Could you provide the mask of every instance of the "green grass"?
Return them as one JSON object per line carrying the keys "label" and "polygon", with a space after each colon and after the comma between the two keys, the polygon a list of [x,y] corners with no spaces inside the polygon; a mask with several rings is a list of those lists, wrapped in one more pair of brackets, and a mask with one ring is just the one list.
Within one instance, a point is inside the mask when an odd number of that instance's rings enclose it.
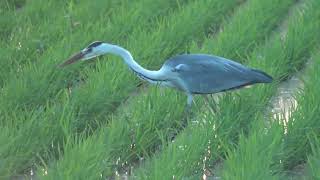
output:
{"label": "green grass", "polygon": [[[305,162],[308,154],[310,154],[312,149],[311,144],[308,137],[314,133],[319,136],[319,130],[320,126],[319,115],[320,106],[317,97],[317,90],[319,87],[318,81],[314,75],[317,69],[318,61],[319,56],[315,56],[313,65],[310,73],[307,73],[308,77],[304,79],[304,87],[302,92],[296,95],[296,99],[298,103],[298,106],[296,110],[292,112],[288,123],[286,127],[287,133],[284,137],[283,153],[284,155],[282,159],[283,166],[284,170],[289,170],[298,165]],[[317,14],[314,21],[317,21],[316,17],[320,17],[320,14]],[[316,28],[320,30],[320,27]]]}
{"label": "green grass", "polygon": [[274,154],[275,155],[279,154],[279,148],[277,148],[281,146],[281,134],[278,133],[282,130],[280,125],[275,124],[267,130],[260,128],[265,126],[264,119],[262,118],[256,118],[261,121],[255,121],[256,125],[252,125],[253,132],[250,133],[249,138],[244,135],[239,137],[239,144],[236,150],[232,149],[233,150],[228,151],[228,156],[224,163],[223,167],[222,172],[219,172],[223,179],[246,179],[250,180],[259,179],[281,179],[280,176],[274,174],[276,167],[270,168],[273,163]]}
{"label": "green grass", "polygon": [[[317,97],[317,92],[319,87],[318,80],[315,75],[318,69],[318,61],[319,55],[315,55],[311,61],[313,63],[309,71],[304,79],[304,86],[302,91],[296,95],[296,98],[298,105],[297,109],[293,111],[289,119],[289,122],[286,127],[287,133],[284,137],[284,144],[283,151],[284,157],[282,158],[283,164],[285,170],[289,170],[298,165],[307,161],[307,156],[311,153],[312,149],[312,144],[309,137],[310,137],[314,134],[319,136],[319,131],[320,125],[319,118],[318,114],[320,106]],[[314,17],[320,17],[319,15]]]}
{"label": "green grass", "polygon": [[[0,77],[0,85],[2,86],[7,76],[10,77],[8,72],[21,72],[22,65],[21,62],[32,61],[40,56],[47,47],[47,43],[54,39],[51,35],[57,34],[57,27],[62,26],[55,23],[47,22],[51,19],[59,20],[56,18],[65,19],[61,15],[64,11],[64,8],[58,8],[63,7],[64,3],[60,1],[42,2],[31,1],[26,3],[17,10],[13,9],[4,12],[0,19],[1,23],[0,28],[1,45],[1,50],[5,56],[1,56],[0,66],[1,70]],[[49,32],[46,37],[43,36],[49,31]],[[47,28],[42,29],[46,24]],[[49,41],[44,42],[45,38]],[[12,2],[5,0],[3,1]]]}
{"label": "green grass", "polygon": [[[310,179],[319,179],[320,177],[319,169],[320,167],[320,150],[319,143],[320,145],[319,136],[314,130],[318,131],[318,129],[314,129],[312,130],[313,134],[311,132],[309,138],[311,142],[310,141],[310,145],[312,149],[311,153],[308,156],[307,161],[307,165],[306,170],[307,168],[307,173],[306,177],[307,177]],[[309,74],[315,75],[319,72],[314,70],[318,68],[313,68],[313,71],[313,72]],[[319,55],[317,55],[316,58],[316,64],[319,65]]]}
{"label": "green grass", "polygon": [[[260,115],[251,120],[252,131],[248,137],[242,135],[239,141],[239,147],[229,153],[223,171],[223,179],[253,179],[260,177],[259,179],[282,179],[288,170],[287,166],[295,167],[303,162],[300,160],[301,155],[306,156],[311,149],[308,150],[308,134],[298,133],[288,133],[290,127],[278,122],[284,119],[275,119],[267,118],[270,122],[270,127],[266,130],[266,124],[263,119],[264,113],[259,111]],[[312,22],[317,21],[318,17],[317,6],[318,2],[314,1],[310,1],[304,9],[302,13],[298,14],[298,17],[292,19],[289,26],[288,33],[284,42],[282,43],[280,37],[275,40],[266,52],[266,57],[269,54],[273,56],[283,57],[284,59],[277,58],[271,63],[278,67],[277,73],[279,80],[292,73],[295,69],[299,69],[310,55],[310,50],[312,50],[317,42],[313,38],[314,36],[306,37],[304,33],[314,33],[320,29],[319,25]],[[312,108],[314,113],[311,113],[305,110],[306,109],[294,111],[289,120],[289,124],[291,123],[295,124],[299,122],[304,122],[295,128],[304,132],[308,131],[311,133],[309,128],[313,128],[318,129],[316,123],[316,110]],[[298,100],[299,108],[303,108],[310,109],[310,107],[317,107],[314,103],[313,97],[311,93],[300,96],[304,101]],[[255,97],[265,97],[266,91],[260,91],[254,90]],[[274,47],[277,47],[277,44],[284,48],[275,48],[283,51],[275,51]],[[286,68],[288,63],[293,64],[290,69]],[[275,91],[273,87],[269,87],[267,91]],[[315,81],[308,81],[310,85],[316,84]],[[302,92],[307,93],[308,89],[306,82],[306,89]],[[288,142],[293,143],[288,147]],[[299,151],[300,147],[304,150]],[[282,63],[287,60],[287,63]],[[306,60],[303,63],[302,59]],[[295,155],[290,153],[295,152]],[[287,160],[291,161],[288,164]],[[286,133],[283,131],[287,129]]]}
{"label": "green grass", "polygon": [[[122,112],[122,114],[110,119],[111,124],[102,129],[96,131],[95,135],[85,139],[82,137],[75,137],[81,141],[79,142],[71,139],[70,142],[65,143],[64,148],[63,157],[57,161],[49,164],[48,176],[43,177],[47,179],[68,178],[72,179],[77,178],[82,178],[84,174],[90,174],[90,177],[94,179],[102,173],[104,177],[114,175],[115,171],[121,171],[121,168],[129,168],[123,163],[133,161],[132,156],[136,157],[138,152],[145,154],[157,150],[160,143],[165,140],[165,136],[163,139],[159,139],[160,133],[171,132],[172,134],[175,130],[173,124],[178,125],[172,118],[178,117],[183,109],[181,108],[174,113],[167,114],[167,118],[162,120],[161,125],[155,128],[154,124],[158,124],[158,117],[167,112],[171,109],[175,108],[175,104],[168,105],[167,108],[157,109],[154,108],[156,102],[155,100],[159,101],[163,98],[159,96],[157,99],[152,99],[149,95],[145,95],[138,104],[129,104],[127,113]],[[157,89],[153,88],[152,94],[160,93]],[[181,97],[176,96],[176,102],[181,101]],[[131,159],[121,159],[127,156],[131,157]],[[172,129],[167,128],[168,124],[172,125]],[[142,116],[147,114],[150,116]]]}
{"label": "green grass", "polygon": [[[320,60],[320,56],[319,52],[312,57],[312,66],[306,76],[305,81],[304,92],[299,94],[298,103],[302,105],[306,105],[310,109],[304,108],[298,109],[296,114],[303,114],[307,116],[307,118],[298,119],[301,121],[307,120],[305,121],[309,122],[302,125],[308,125],[299,127],[301,131],[305,130],[301,137],[308,138],[305,140],[309,142],[306,143],[308,155],[307,153],[301,151],[298,151],[300,155],[297,157],[301,157],[301,153],[304,161],[305,161],[305,155],[307,155],[307,170],[309,179],[320,179],[319,167],[320,169],[320,149],[319,144],[320,146],[319,131],[320,127],[319,122],[318,124],[319,119],[317,111],[320,107],[319,103],[316,99],[318,93],[319,85],[319,79],[317,78],[319,71]],[[294,145],[299,146],[297,143],[301,143],[297,141]],[[298,111],[302,111],[299,113]]]}
{"label": "green grass", "polygon": [[[305,86],[295,97],[299,104],[297,109],[293,109],[287,125],[280,123],[281,119],[274,119],[265,112],[272,96],[276,94],[279,83],[287,79],[298,70],[302,68],[318,44],[320,25],[319,2],[315,0],[305,0],[301,4],[307,4],[287,15],[297,0],[272,0],[268,1],[252,0],[229,0],[225,1],[215,0],[196,1],[192,0],[160,1],[139,0],[135,1],[123,0],[96,0],[92,1],[76,0],[69,1],[13,0],[2,0],[0,5],[0,179],[10,179],[23,174],[29,174],[32,168],[38,179],[98,179],[103,178],[120,179],[122,174],[129,173],[131,179],[196,179],[211,171],[224,179],[290,179],[286,174],[295,172],[295,167],[305,163],[306,169],[305,179],[317,179],[319,163],[319,108],[317,100],[318,72],[319,53],[312,56],[315,61],[314,65],[309,69],[304,80]],[[267,85],[256,85],[250,89],[245,89],[224,94],[219,98],[217,114],[212,114],[200,97],[196,99],[193,108],[193,116],[186,127],[182,125],[185,113],[186,96],[182,93],[174,90],[147,86],[132,74],[118,57],[111,56],[98,58],[94,63],[81,63],[62,69],[55,67],[74,52],[78,51],[94,40],[100,40],[120,45],[128,49],[133,55],[136,61],[148,69],[158,69],[166,59],[176,54],[188,52],[213,54],[225,57],[265,71],[275,77],[275,82]],[[280,35],[279,25],[288,19],[288,24],[286,36]],[[216,163],[223,164],[221,171],[212,170]]]}
{"label": "green grass", "polygon": [[5,0],[0,2],[1,12],[3,12],[12,11],[23,6],[24,4],[25,6],[26,1],[24,0],[14,0],[8,1],[10,0]]}
{"label": "green grass", "polygon": [[[2,33],[6,39],[4,39],[5,44],[2,49],[7,56],[3,58],[0,62],[1,71],[0,76],[0,85],[4,86],[16,78],[26,78],[29,76],[35,77],[33,72],[42,67],[33,67],[34,63],[45,61],[42,59],[53,61],[57,53],[62,54],[58,49],[70,50],[72,46],[77,45],[79,41],[87,37],[87,39],[81,43],[90,41],[87,32],[91,32],[96,35],[101,34],[102,29],[100,28],[101,24],[109,24],[110,17],[114,19],[113,14],[118,14],[113,10],[119,7],[119,11],[129,9],[132,1],[122,0],[110,0],[106,1],[100,0],[96,0],[92,3],[83,1],[76,3],[72,1],[48,1],[35,0],[27,2],[20,10],[11,12],[16,16],[9,16],[12,20],[4,17],[3,30],[9,33]],[[93,13],[88,14],[88,10]],[[51,67],[46,67],[47,70]],[[78,38],[82,36],[84,38]]]}

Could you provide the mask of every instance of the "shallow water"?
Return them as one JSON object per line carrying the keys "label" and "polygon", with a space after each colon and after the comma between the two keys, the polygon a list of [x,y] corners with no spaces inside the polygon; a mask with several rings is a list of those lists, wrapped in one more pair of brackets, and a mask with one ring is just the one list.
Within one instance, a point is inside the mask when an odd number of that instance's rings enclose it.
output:
{"label": "shallow water", "polygon": [[304,84],[303,83],[302,78],[304,77],[305,73],[310,67],[312,64],[312,60],[310,59],[306,64],[306,65],[302,70],[298,72],[288,80],[281,83],[275,96],[273,96],[270,102],[271,104],[271,108],[266,111],[268,111],[267,113],[271,112],[274,119],[281,119],[285,125],[288,121],[290,117],[291,112],[292,112],[297,108],[298,104],[298,103],[295,98],[296,94],[297,95],[298,91],[303,91]]}
{"label": "shallow water", "polygon": [[299,105],[294,97],[294,96],[299,90],[303,88],[303,83],[299,77],[300,76],[293,76],[292,78],[280,84],[280,85],[276,94],[271,100],[271,112],[274,118],[280,117],[284,122],[285,124],[289,121],[290,113]]}

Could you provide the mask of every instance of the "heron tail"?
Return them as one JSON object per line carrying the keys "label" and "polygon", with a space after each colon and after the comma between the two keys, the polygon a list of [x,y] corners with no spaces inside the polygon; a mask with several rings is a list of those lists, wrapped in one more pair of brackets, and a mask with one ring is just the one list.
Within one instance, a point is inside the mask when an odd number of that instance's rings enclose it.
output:
{"label": "heron tail", "polygon": [[260,70],[254,69],[250,69],[256,74],[257,80],[259,83],[271,83],[273,81],[273,77],[264,72]]}

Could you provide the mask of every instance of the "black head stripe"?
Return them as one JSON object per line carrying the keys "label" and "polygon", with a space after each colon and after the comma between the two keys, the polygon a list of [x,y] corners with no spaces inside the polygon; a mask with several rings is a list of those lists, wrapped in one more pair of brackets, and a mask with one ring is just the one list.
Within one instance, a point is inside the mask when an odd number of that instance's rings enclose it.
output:
{"label": "black head stripe", "polygon": [[89,49],[95,47],[96,47],[103,43],[104,42],[98,41],[96,41],[92,43],[87,47]]}

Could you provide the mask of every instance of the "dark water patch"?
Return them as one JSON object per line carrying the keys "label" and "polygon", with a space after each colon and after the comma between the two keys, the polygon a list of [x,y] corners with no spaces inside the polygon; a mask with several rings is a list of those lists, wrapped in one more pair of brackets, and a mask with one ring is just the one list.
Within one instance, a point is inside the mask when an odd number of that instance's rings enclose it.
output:
{"label": "dark water patch", "polygon": [[0,3],[1,10],[0,11],[6,11],[19,10],[23,7],[25,6],[26,2],[26,0],[1,0]]}

